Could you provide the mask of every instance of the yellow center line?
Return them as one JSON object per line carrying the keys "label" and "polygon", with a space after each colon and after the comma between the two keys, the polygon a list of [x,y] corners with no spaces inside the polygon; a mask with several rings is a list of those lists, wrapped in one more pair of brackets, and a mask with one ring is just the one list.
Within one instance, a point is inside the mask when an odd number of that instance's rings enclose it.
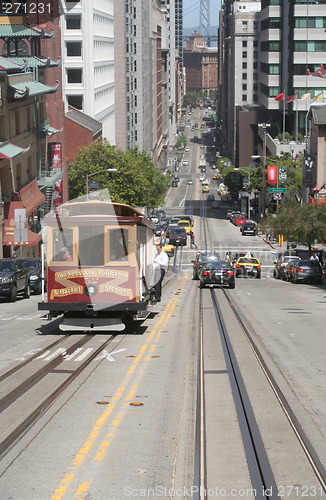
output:
{"label": "yellow center line", "polygon": [[[155,335],[155,343],[160,336],[164,327],[168,322],[179,299],[179,295],[172,297],[164,309],[163,313],[146,340],[146,344],[143,344],[140,349],[114,395],[111,399],[115,403],[110,403],[107,408],[97,420],[90,432],[88,437],[81,448],[75,456],[69,468],[75,471],[80,468],[84,460],[88,455],[103,428],[125,391],[132,375],[138,365],[139,370],[138,377],[142,376],[143,372],[143,368],[139,366],[139,362],[143,357],[147,349],[152,354],[155,350],[157,344],[148,345]],[[131,386],[128,393],[125,398],[124,402],[120,402],[121,407],[119,417],[121,418],[114,417],[109,425],[110,429],[102,441],[94,455],[93,460],[102,460],[111,444],[111,440],[115,437],[117,429],[124,414],[123,409],[133,397],[139,384],[134,382]],[[65,474],[51,497],[51,500],[62,500],[76,474]],[[85,481],[79,485],[74,495],[79,495],[75,500],[81,500],[80,496],[88,491],[91,483]],[[189,276],[184,276],[177,291],[182,291]],[[145,357],[144,362],[149,359]]]}

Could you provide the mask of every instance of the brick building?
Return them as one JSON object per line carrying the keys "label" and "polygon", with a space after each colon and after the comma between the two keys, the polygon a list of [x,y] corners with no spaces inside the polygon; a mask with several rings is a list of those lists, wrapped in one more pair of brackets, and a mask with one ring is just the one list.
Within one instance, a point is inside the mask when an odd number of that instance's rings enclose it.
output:
{"label": "brick building", "polygon": [[208,92],[217,90],[218,82],[217,55],[217,47],[208,47],[202,35],[195,31],[188,39],[186,47],[183,52],[183,58],[186,74],[186,90],[202,90]]}

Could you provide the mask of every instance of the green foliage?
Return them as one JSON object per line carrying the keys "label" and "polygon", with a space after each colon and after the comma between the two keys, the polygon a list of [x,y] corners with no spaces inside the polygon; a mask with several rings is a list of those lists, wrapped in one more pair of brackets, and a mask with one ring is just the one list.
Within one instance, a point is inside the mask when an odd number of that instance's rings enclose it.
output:
{"label": "green foliage", "polygon": [[[170,176],[162,174],[153,163],[149,155],[145,152],[141,152],[136,148],[130,149],[124,152],[104,141],[95,141],[89,146],[82,147],[77,155],[74,163],[70,165],[68,170],[69,180],[69,195],[70,199],[85,195],[86,189],[86,173],[91,174],[99,172],[96,176],[89,177],[100,181],[100,189],[107,188],[112,201],[129,204],[136,207],[141,206],[152,208],[162,205],[170,180]],[[115,168],[118,172],[105,172],[109,168]]]}
{"label": "green foliage", "polygon": [[277,137],[278,139],[281,143],[287,143],[293,140],[293,136],[288,132],[283,133],[279,133]]}
{"label": "green foliage", "polygon": [[322,243],[326,241],[326,207],[323,205],[301,204],[303,205],[287,203],[282,205],[275,217],[271,216],[266,219],[265,224],[273,229],[274,234],[283,234],[285,239],[285,240],[298,242],[307,244],[310,250],[315,241],[322,242]]}
{"label": "green foliage", "polygon": [[181,135],[178,139],[175,145],[176,148],[179,148],[183,146],[181,145],[186,146],[187,144],[187,137],[185,135]]}

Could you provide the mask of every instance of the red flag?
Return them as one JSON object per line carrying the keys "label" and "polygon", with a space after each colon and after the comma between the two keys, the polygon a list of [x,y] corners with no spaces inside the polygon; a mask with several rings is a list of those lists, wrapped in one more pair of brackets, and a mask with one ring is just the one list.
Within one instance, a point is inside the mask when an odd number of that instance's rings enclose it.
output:
{"label": "red flag", "polygon": [[287,102],[291,102],[295,100],[296,100],[297,96],[297,94],[295,94],[291,96],[288,96],[286,100]]}
{"label": "red flag", "polygon": [[283,92],[281,93],[276,96],[275,95],[275,100],[279,101],[283,101],[285,96],[285,93]]}

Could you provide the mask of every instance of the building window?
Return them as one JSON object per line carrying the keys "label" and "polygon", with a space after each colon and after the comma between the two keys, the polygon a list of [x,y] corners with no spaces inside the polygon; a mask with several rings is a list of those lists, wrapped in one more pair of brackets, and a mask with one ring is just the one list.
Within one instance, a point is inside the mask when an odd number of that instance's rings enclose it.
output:
{"label": "building window", "polygon": [[242,78],[243,80],[247,80],[247,73],[242,73]]}
{"label": "building window", "polygon": [[248,95],[244,94],[242,96],[242,101],[247,101],[247,96]]}
{"label": "building window", "polygon": [[242,47],[244,48],[248,46],[248,42],[246,41],[242,41]]}
{"label": "building window", "polygon": [[248,22],[246,21],[244,21],[243,20],[242,25],[243,30],[247,30],[248,28]]}
{"label": "building window", "polygon": [[257,102],[258,98],[258,97],[255,93],[253,96],[253,101],[256,102]]}
{"label": "building window", "polygon": [[82,69],[78,68],[70,68],[72,69],[67,69],[67,83],[82,83]]}
{"label": "building window", "polygon": [[247,58],[247,51],[243,51],[242,53],[242,57],[245,58]]}
{"label": "building window", "polygon": [[242,90],[245,91],[247,90],[247,84],[242,84]]}
{"label": "building window", "polygon": [[67,101],[69,105],[79,110],[82,110],[83,108],[83,96],[81,95],[68,95],[67,97]]}
{"label": "building window", "polygon": [[81,28],[81,16],[79,15],[67,15],[66,18],[66,29],[69,30],[80,30]]}
{"label": "building window", "polygon": [[82,50],[82,43],[80,42],[67,42],[66,45],[67,52],[67,56],[72,57],[74,57],[81,56]]}
{"label": "building window", "polygon": [[247,69],[247,62],[242,62],[242,69]]}

